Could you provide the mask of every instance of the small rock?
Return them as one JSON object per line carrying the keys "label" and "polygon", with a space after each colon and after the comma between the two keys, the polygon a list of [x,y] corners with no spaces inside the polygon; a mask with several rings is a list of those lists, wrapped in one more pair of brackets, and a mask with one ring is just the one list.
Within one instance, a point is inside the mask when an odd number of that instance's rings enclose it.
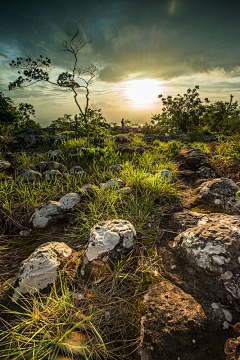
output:
{"label": "small rock", "polygon": [[122,188],[121,188],[115,191],[116,194],[125,194],[123,195],[127,194],[126,195],[131,193],[133,190],[131,187],[124,187]]}
{"label": "small rock", "polygon": [[48,203],[42,206],[36,210],[35,211],[32,216],[30,220],[33,224],[34,228],[42,228],[46,227],[53,216],[62,214],[65,212],[64,211],[59,202],[53,201],[49,201]]}
{"label": "small rock", "polygon": [[111,221],[99,222],[91,229],[89,241],[82,258],[81,271],[81,275],[85,278],[93,277],[96,270],[99,275],[99,271],[103,271],[105,270],[108,260],[110,265],[120,258],[127,255],[135,247],[136,241],[136,232],[134,226],[130,222],[123,220],[113,220]]}
{"label": "small rock", "polygon": [[132,137],[128,137],[125,135],[119,135],[115,137],[115,142],[122,143],[129,143],[133,141],[134,139]]}
{"label": "small rock", "polygon": [[160,170],[159,172],[155,174],[155,178],[158,180],[163,181],[172,181],[173,177],[172,173],[168,170],[167,170],[163,169],[165,170]]}
{"label": "small rock", "polygon": [[42,176],[39,172],[29,169],[30,170],[25,170],[24,172],[17,176],[16,181],[17,182],[19,182],[21,180],[25,182],[30,182],[38,180],[40,180]]}
{"label": "small rock", "polygon": [[101,183],[100,185],[100,189],[105,191],[106,190],[109,188],[114,188],[118,189],[123,187],[124,185],[124,181],[120,179],[116,178],[112,178],[114,179],[111,179],[105,183]]}
{"label": "small rock", "polygon": [[118,164],[110,166],[109,170],[111,170],[115,172],[120,172],[123,168],[124,167],[120,164]]}
{"label": "small rock", "polygon": [[62,178],[62,174],[57,170],[48,170],[44,172],[43,171],[43,175],[47,181],[53,181],[53,180]]}
{"label": "small rock", "polygon": [[11,168],[11,164],[7,161],[3,160],[0,160],[0,170],[9,170]]}
{"label": "small rock", "polygon": [[57,150],[50,150],[46,153],[49,155],[54,158],[55,157],[61,154],[62,152],[63,151],[59,149]]}
{"label": "small rock", "polygon": [[73,166],[69,171],[69,172],[71,175],[82,174],[86,172],[79,166]]}
{"label": "small rock", "polygon": [[13,283],[13,287],[15,288],[13,296],[13,300],[17,301],[21,294],[25,294],[29,291],[31,293],[36,293],[45,289],[52,285],[57,279],[59,275],[59,269],[62,268],[72,254],[73,250],[63,242],[48,242],[38,247],[31,255],[30,255],[28,259],[23,262],[19,272]]}
{"label": "small rock", "polygon": [[59,200],[59,201],[61,208],[65,210],[69,210],[74,208],[78,203],[79,205],[80,199],[81,201],[81,196],[77,193],[70,193],[65,195]]}
{"label": "small rock", "polygon": [[61,142],[67,140],[66,136],[62,135],[52,135],[50,138],[50,139],[52,142],[59,141]]}

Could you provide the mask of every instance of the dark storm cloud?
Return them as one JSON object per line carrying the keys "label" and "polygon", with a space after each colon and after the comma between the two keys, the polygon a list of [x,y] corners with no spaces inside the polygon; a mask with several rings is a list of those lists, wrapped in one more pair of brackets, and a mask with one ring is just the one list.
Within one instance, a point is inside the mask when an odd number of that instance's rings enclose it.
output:
{"label": "dark storm cloud", "polygon": [[59,53],[57,49],[61,44],[61,39],[65,38],[66,30],[72,30],[77,26],[81,29],[82,35],[92,39],[92,44],[85,47],[81,53],[81,60],[85,63],[91,62],[97,59],[102,69],[98,79],[109,82],[116,82],[127,79],[132,74],[141,77],[168,79],[185,74],[191,74],[197,72],[206,72],[216,67],[222,67],[229,71],[240,65],[240,52],[239,41],[240,35],[239,18],[240,3],[232,0],[228,5],[226,1],[188,0],[151,0],[147,1],[131,0],[100,0],[86,1],[72,0],[68,1],[62,0],[43,0],[38,3],[27,0],[13,0],[10,7],[6,2],[2,8],[1,15],[0,50],[4,57],[10,59],[18,56],[41,55],[50,57],[57,67],[64,69],[72,66],[72,59],[64,53]]}

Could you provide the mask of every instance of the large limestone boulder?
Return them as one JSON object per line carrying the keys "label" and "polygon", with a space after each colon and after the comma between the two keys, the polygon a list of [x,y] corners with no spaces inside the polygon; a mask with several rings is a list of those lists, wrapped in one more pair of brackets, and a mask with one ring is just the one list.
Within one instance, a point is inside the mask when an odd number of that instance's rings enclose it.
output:
{"label": "large limestone boulder", "polygon": [[215,323],[215,334],[219,334],[219,331],[225,330],[229,327],[229,323],[233,324],[239,321],[240,301],[239,303],[240,291],[240,221],[240,217],[219,213],[204,214],[191,211],[184,211],[164,217],[161,221],[162,235],[157,241],[157,248],[158,254],[161,258],[166,278],[182,289],[187,293],[192,295],[204,308],[208,321]]}
{"label": "large limestone boulder", "polygon": [[136,241],[136,232],[134,226],[129,222],[125,220],[113,220],[111,221],[99,222],[90,230],[90,238],[83,255],[81,267],[81,275],[87,279],[91,277],[98,276],[100,270],[104,270],[107,264],[110,265],[120,258],[124,258],[135,247]]}
{"label": "large limestone boulder", "polygon": [[211,167],[208,155],[200,150],[201,149],[194,149],[190,148],[192,149],[182,149],[180,153],[175,160],[176,160],[178,166],[178,170],[180,171],[189,170],[193,171],[197,171],[203,166],[211,168]]}
{"label": "large limestone boulder", "polygon": [[26,294],[28,291],[34,294],[39,290],[40,292],[49,287],[55,282],[57,281],[59,274],[59,270],[62,269],[69,259],[73,252],[73,250],[63,242],[47,242],[36,249],[22,264],[19,273],[12,284],[15,289],[12,298],[16,301],[18,300],[21,294]]}
{"label": "large limestone boulder", "polygon": [[239,302],[240,296],[240,221],[238,217],[227,215],[223,215],[216,220],[216,216],[206,216],[199,220],[197,226],[187,230],[177,236],[174,241],[173,247],[179,252],[179,256],[200,273],[202,281],[209,283],[208,279],[211,278],[211,289],[209,294],[214,294],[215,301],[219,301],[224,304],[232,304],[240,309]]}
{"label": "large limestone boulder", "polygon": [[223,321],[231,320],[227,309],[215,303],[211,304],[207,304],[203,307],[195,298],[178,287],[167,281],[163,281],[158,284],[152,285],[147,293],[144,297],[144,301],[146,308],[146,313],[141,320],[141,331],[140,356],[141,360],[169,360],[176,359],[193,360],[201,360],[205,359],[212,360],[224,360],[225,358],[223,350],[228,330],[218,329],[219,317]]}

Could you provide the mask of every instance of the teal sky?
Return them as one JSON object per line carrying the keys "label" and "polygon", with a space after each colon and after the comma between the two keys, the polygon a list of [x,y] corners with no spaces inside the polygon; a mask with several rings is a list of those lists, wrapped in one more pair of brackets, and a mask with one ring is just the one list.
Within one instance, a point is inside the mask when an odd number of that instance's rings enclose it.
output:
{"label": "teal sky", "polygon": [[[1,6],[0,21],[0,91],[14,99],[15,103],[24,102],[31,103],[36,110],[36,120],[43,125],[48,125],[51,121],[66,113],[74,115],[78,112],[72,94],[56,87],[40,83],[26,89],[8,91],[8,84],[18,76],[9,67],[9,62],[19,56],[48,56],[55,66],[52,72],[52,80],[56,79],[57,74],[67,70],[71,73],[73,58],[57,50],[67,31],[72,31],[76,26],[81,29],[82,35],[90,38],[93,42],[84,48],[79,56],[79,63],[84,65],[97,61],[99,69],[98,76],[90,87],[90,104],[101,109],[108,122],[120,122],[122,117],[138,123],[144,123],[150,120],[152,114],[159,113],[161,108],[157,94],[170,95],[183,94],[189,87],[200,86],[199,94],[203,98],[208,97],[210,101],[221,100],[228,101],[230,93],[234,95],[234,100],[240,100],[240,28],[239,21],[240,1],[204,0],[150,0],[146,1],[134,0],[91,0],[87,1],[71,0],[43,0],[38,3],[27,0],[13,0],[10,4],[6,2]],[[79,98],[84,105],[84,95],[79,94]]]}

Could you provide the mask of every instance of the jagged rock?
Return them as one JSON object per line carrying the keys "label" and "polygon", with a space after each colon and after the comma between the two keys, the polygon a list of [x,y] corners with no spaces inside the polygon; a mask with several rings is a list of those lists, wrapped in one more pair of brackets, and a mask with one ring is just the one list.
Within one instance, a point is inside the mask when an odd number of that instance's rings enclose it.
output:
{"label": "jagged rock", "polygon": [[136,232],[134,226],[130,222],[123,220],[113,220],[111,221],[99,222],[91,229],[89,241],[82,257],[81,270],[81,275],[87,279],[92,276],[99,275],[99,269],[104,271],[107,264],[115,263],[117,259],[125,257],[135,246],[136,242]]}
{"label": "jagged rock", "polygon": [[56,157],[62,153],[62,150],[58,149],[56,150],[51,150],[47,151],[47,154],[51,156],[52,158]]}
{"label": "jagged rock", "polygon": [[105,191],[106,190],[109,188],[114,188],[118,189],[124,186],[124,181],[120,179],[116,178],[112,178],[114,179],[111,179],[105,183],[101,183],[100,185],[100,189]]}
{"label": "jagged rock", "polygon": [[59,200],[60,206],[61,208],[65,210],[69,210],[74,208],[80,202],[81,198],[80,194],[76,193],[70,193],[65,195]]}
{"label": "jagged rock", "polygon": [[12,297],[15,301],[19,300],[20,294],[26,294],[28,291],[32,293],[40,292],[45,289],[50,287],[53,283],[57,281],[59,275],[59,271],[66,264],[73,252],[73,250],[63,242],[47,242],[36,249],[22,264],[19,273],[12,284],[15,289]]}
{"label": "jagged rock", "polygon": [[99,137],[95,137],[93,140],[93,142],[97,144],[104,143],[104,137],[98,136]]}
{"label": "jagged rock", "polygon": [[96,185],[88,184],[83,186],[82,186],[78,192],[76,193],[81,194],[79,195],[83,197],[86,196],[92,196],[97,192],[100,190]]}
{"label": "jagged rock", "polygon": [[63,175],[62,174],[59,170],[48,170],[44,172],[43,173],[44,178],[48,181],[53,181],[53,180],[62,178]]}
{"label": "jagged rock", "polygon": [[0,170],[9,170],[11,167],[11,165],[8,161],[4,160],[0,160]]}
{"label": "jagged rock", "polygon": [[111,170],[115,172],[120,172],[123,168],[124,167],[120,164],[118,164],[110,166],[109,170]]}
{"label": "jagged rock", "polygon": [[38,180],[40,180],[42,177],[41,173],[38,172],[31,169],[27,170],[26,170],[22,173],[16,177],[16,182],[22,181],[26,182],[30,182]]}
{"label": "jagged rock", "polygon": [[132,151],[136,153],[143,154],[145,152],[145,148],[143,147],[133,146],[132,150],[134,150]]}
{"label": "jagged rock", "polygon": [[217,359],[224,360],[225,358],[223,350],[224,344],[227,337],[226,331],[219,327],[219,320],[221,317],[221,323],[226,322],[232,318],[226,307],[213,303],[205,304],[204,308],[195,298],[185,292],[180,288],[166,281],[151,286],[148,292],[144,297],[144,301],[146,308],[146,315],[141,318],[141,335],[140,354],[141,360],[169,360],[176,359],[193,360],[202,360],[204,359],[213,360]]}
{"label": "jagged rock", "polygon": [[134,152],[133,148],[130,147],[126,145],[119,145],[118,147],[118,151],[122,153],[123,154],[130,154],[134,153]]}
{"label": "jagged rock", "polygon": [[218,216],[218,221],[216,221],[215,213],[214,216],[206,216],[199,220],[196,227],[187,230],[176,237],[173,245],[178,252],[180,257],[184,258],[192,267],[202,274],[202,282],[206,276],[205,282],[208,282],[208,278],[212,277],[214,281],[214,286],[212,280],[212,291],[215,295],[215,301],[219,301],[224,304],[229,303],[233,304],[240,300],[240,258],[239,254],[240,238],[240,218],[228,215]]}
{"label": "jagged rock", "polygon": [[65,173],[63,172],[67,171],[67,167],[64,165],[55,161],[45,162],[43,161],[32,167],[31,168],[40,172],[41,173],[43,173],[50,170],[57,170],[62,173]]}
{"label": "jagged rock", "polygon": [[162,169],[164,170],[160,170],[157,174],[156,172],[155,177],[157,180],[164,181],[172,181],[173,177],[172,173],[168,170]]}
{"label": "jagged rock", "polygon": [[118,147],[118,151],[122,153],[122,154],[126,153],[127,154],[131,154],[136,153],[143,154],[145,151],[146,150],[142,147],[133,146],[131,147],[127,145],[119,145]]}
{"label": "jagged rock", "polygon": [[61,142],[67,140],[67,137],[63,135],[52,135],[50,138],[51,141],[54,142],[56,141]]}
{"label": "jagged rock", "polygon": [[202,304],[207,301],[221,304],[230,308],[232,315],[236,322],[240,308],[239,302],[240,294],[240,258],[239,254],[240,236],[240,217],[229,215],[223,213],[201,214],[188,211],[184,211],[162,219],[163,235],[157,242],[158,253],[161,257],[166,276],[175,284],[179,286],[185,291],[195,297]]}
{"label": "jagged rock", "polygon": [[69,172],[71,175],[82,174],[86,172],[79,166],[73,166],[69,171]]}
{"label": "jagged rock", "polygon": [[70,193],[63,196],[58,202],[54,201],[50,201],[44,205],[37,209],[35,211],[32,216],[30,220],[35,228],[43,228],[47,226],[51,220],[54,220],[54,218],[59,218],[59,216],[63,217],[67,212],[75,210],[76,204],[77,206],[80,202],[82,195],[79,191],[78,193]]}
{"label": "jagged rock", "polygon": [[216,175],[215,171],[211,168],[205,166],[201,166],[203,167],[200,167],[196,174],[197,174],[198,177],[204,179],[211,178],[215,178],[216,176]]}
{"label": "jagged rock", "polygon": [[83,155],[87,155],[89,152],[86,148],[82,147],[78,147],[80,148],[72,148],[70,152],[70,156],[79,156],[83,154]]}
{"label": "jagged rock", "polygon": [[196,178],[210,178],[218,176],[210,164],[209,156],[205,153],[198,149],[184,149],[180,151],[180,153],[175,160],[177,163],[177,172],[178,176],[181,180],[186,181],[189,183]]}
{"label": "jagged rock", "polygon": [[131,137],[127,137],[126,135],[117,135],[115,138],[115,142],[122,143],[129,143],[135,140]]}
{"label": "jagged rock", "polygon": [[32,222],[34,228],[43,228],[47,226],[49,222],[54,216],[63,214],[65,209],[61,208],[61,207],[60,203],[55,201],[49,201],[49,202],[37,209],[35,211],[32,216],[30,220],[30,222]]}
{"label": "jagged rock", "polygon": [[116,194],[122,194],[126,195],[131,193],[133,191],[132,187],[124,187],[122,188],[121,188],[115,191]]}
{"label": "jagged rock", "polygon": [[176,159],[175,159],[178,165],[178,170],[180,171],[185,170],[189,170],[196,171],[203,166],[210,167],[211,169],[211,166],[209,162],[209,158],[207,154],[198,149],[184,149],[180,151],[180,152]]}
{"label": "jagged rock", "polygon": [[197,196],[196,200],[200,200],[200,202],[210,204],[221,205],[224,209],[233,211],[238,213],[240,208],[240,200],[236,194],[240,189],[240,187],[234,183],[231,179],[225,178],[220,178],[202,183],[196,191],[197,192]]}

